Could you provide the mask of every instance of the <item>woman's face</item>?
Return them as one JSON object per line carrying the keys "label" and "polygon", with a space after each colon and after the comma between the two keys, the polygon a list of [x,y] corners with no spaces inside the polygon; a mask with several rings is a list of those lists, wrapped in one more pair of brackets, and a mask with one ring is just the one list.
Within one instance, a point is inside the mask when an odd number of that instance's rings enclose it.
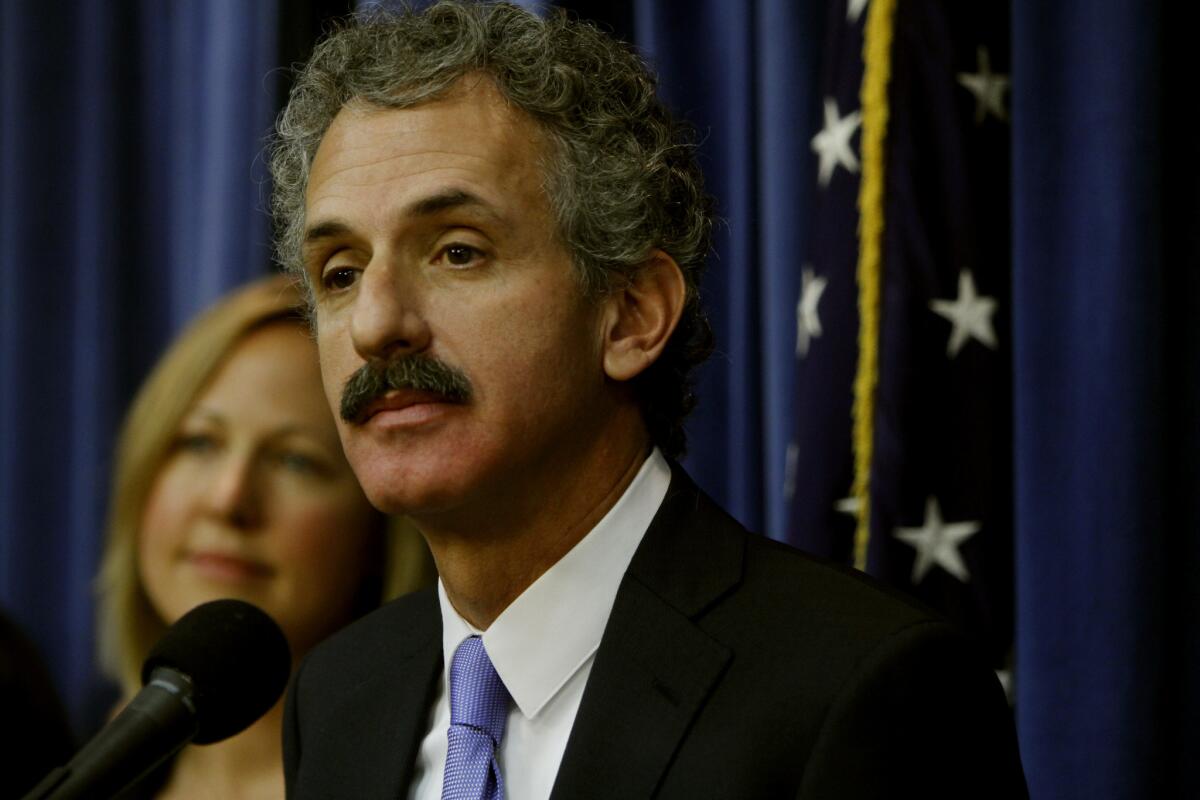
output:
{"label": "woman's face", "polygon": [[366,574],[378,569],[380,518],[367,502],[342,453],[332,416],[322,391],[315,345],[299,324],[274,322],[249,334],[233,350],[185,417],[150,491],[141,522],[138,557],[140,574],[151,604],[168,625],[201,602],[232,596],[259,605],[281,625],[296,658],[350,619]]}

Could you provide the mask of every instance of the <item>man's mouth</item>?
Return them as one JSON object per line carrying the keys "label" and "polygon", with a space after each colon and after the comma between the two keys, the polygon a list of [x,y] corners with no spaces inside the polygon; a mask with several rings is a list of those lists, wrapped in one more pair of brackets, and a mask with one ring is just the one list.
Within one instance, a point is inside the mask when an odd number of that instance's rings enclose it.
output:
{"label": "man's mouth", "polygon": [[470,381],[463,372],[429,355],[412,355],[386,362],[368,361],[352,374],[342,391],[340,415],[343,420],[352,424],[364,424],[369,418],[386,411],[400,411],[420,405],[466,403],[473,393]]}
{"label": "man's mouth", "polygon": [[459,402],[450,399],[436,392],[407,389],[388,391],[384,396],[368,403],[355,421],[359,425],[365,424],[378,414],[390,412],[401,412],[419,406],[424,406],[436,404],[450,404]]}

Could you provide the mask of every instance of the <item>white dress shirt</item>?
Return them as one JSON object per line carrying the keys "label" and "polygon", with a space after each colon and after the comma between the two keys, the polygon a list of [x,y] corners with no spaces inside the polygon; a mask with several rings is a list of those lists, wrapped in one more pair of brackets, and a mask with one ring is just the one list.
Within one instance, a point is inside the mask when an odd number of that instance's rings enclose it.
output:
{"label": "white dress shirt", "polygon": [[[621,580],[652,519],[664,499],[670,480],[670,468],[656,448],[616,504],[579,543],[513,601],[484,633],[476,630],[453,609],[439,580],[438,589],[442,619],[444,664],[449,665],[459,644],[470,635],[482,635],[486,651],[513,700],[498,757],[507,800],[545,800],[549,797],[597,650]],[[419,748],[408,800],[440,800],[446,756],[450,714],[444,668],[432,710],[431,724]]]}

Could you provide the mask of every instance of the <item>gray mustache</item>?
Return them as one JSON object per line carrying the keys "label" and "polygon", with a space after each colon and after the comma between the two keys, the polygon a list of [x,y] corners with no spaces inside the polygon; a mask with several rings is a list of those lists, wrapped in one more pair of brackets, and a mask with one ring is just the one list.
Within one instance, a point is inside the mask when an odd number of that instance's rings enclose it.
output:
{"label": "gray mustache", "polygon": [[389,391],[404,389],[433,393],[448,401],[459,403],[469,400],[472,393],[471,383],[464,373],[433,357],[422,355],[411,355],[384,362],[368,361],[352,374],[344,386],[341,397],[340,416],[346,422],[357,423],[368,405]]}

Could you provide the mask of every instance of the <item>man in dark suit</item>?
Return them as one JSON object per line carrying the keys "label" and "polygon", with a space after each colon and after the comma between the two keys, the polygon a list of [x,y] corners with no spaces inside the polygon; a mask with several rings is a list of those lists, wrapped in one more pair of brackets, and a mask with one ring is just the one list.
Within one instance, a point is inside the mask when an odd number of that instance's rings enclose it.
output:
{"label": "man in dark suit", "polygon": [[287,703],[285,759],[289,795],[296,798],[859,797],[1022,797],[1025,791],[1008,711],[997,683],[943,622],[869,582],[748,533],[701,494],[671,458],[683,449],[682,421],[692,404],[687,374],[711,347],[696,288],[709,245],[711,206],[687,140],[656,98],[653,80],[637,57],[598,31],[557,17],[544,20],[513,7],[446,3],[427,11],[371,18],[341,30],[321,44],[300,76],[281,121],[273,162],[283,259],[303,275],[310,290],[323,373],[348,458],[373,504],[414,518],[428,541],[441,575],[437,591],[408,597],[363,619],[312,653],[295,677]]}

